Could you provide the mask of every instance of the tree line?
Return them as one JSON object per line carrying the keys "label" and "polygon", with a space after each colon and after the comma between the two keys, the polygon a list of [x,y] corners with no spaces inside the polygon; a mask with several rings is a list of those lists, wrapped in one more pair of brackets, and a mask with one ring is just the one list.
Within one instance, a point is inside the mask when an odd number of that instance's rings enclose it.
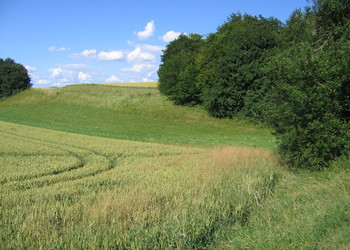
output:
{"label": "tree line", "polygon": [[161,64],[158,72],[160,92],[178,105],[202,105],[213,117],[222,118],[244,117],[262,122],[274,128],[281,160],[290,167],[317,170],[329,167],[334,160],[349,153],[350,149],[350,73],[350,0],[314,0],[311,5],[304,10],[298,9],[293,12],[285,24],[275,18],[237,14],[232,14],[224,24],[219,27],[216,32],[204,37],[198,34],[183,35],[168,44],[161,59]]}

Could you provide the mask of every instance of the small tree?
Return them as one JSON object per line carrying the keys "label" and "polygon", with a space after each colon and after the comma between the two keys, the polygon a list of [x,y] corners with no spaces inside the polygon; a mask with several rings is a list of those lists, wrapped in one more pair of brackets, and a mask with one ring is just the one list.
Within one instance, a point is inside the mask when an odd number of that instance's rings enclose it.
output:
{"label": "small tree", "polygon": [[0,58],[0,98],[4,98],[10,96],[19,92],[32,86],[30,80],[27,70],[23,65],[17,63],[12,59],[8,58],[4,60]]}

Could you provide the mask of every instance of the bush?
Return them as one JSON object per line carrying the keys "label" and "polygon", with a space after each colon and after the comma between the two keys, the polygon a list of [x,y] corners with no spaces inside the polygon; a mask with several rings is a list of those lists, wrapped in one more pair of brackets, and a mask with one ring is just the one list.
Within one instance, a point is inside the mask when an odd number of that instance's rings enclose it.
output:
{"label": "bush", "polygon": [[6,60],[0,59],[0,99],[10,96],[19,92],[32,86],[30,82],[30,78],[28,74],[27,70],[23,65],[16,63],[13,59],[7,58]]}
{"label": "bush", "polygon": [[300,167],[310,169],[321,169],[330,166],[330,163],[338,157],[347,153],[350,149],[350,143],[349,124],[342,116],[342,110],[341,99],[342,94],[341,89],[343,85],[342,78],[338,76],[334,60],[331,56],[330,50],[318,52],[309,44],[305,43],[304,44],[296,45],[272,58],[270,65],[269,63],[271,85],[270,100],[274,104],[269,114],[269,121],[275,129],[278,142],[278,150],[283,161],[292,167]]}

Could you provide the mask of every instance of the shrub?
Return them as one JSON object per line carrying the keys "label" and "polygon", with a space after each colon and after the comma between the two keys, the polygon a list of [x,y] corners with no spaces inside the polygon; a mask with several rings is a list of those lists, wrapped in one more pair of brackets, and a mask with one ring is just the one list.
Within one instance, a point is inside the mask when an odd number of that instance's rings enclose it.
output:
{"label": "shrub", "polygon": [[342,78],[338,74],[335,59],[330,58],[331,55],[330,50],[319,52],[315,52],[311,45],[304,43],[305,44],[296,45],[274,57],[269,65],[270,69],[271,90],[270,95],[273,105],[269,115],[269,121],[276,130],[276,135],[278,142],[278,149],[282,160],[290,166],[295,167],[301,167],[309,169],[321,169],[330,166],[330,163],[338,157],[347,153],[350,148],[350,142],[349,125],[343,117],[342,119],[341,90],[343,85]]}

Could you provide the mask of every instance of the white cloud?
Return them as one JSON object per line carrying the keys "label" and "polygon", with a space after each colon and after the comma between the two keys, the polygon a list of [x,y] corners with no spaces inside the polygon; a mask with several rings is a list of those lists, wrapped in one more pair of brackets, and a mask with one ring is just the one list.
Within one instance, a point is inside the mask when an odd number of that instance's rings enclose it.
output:
{"label": "white cloud", "polygon": [[113,82],[121,82],[121,81],[117,76],[113,75],[110,76],[110,77],[106,79],[106,82],[112,83]]}
{"label": "white cloud", "polygon": [[64,69],[73,70],[88,70],[92,68],[88,65],[84,64],[59,64],[61,65],[56,65]]}
{"label": "white cloud", "polygon": [[139,47],[136,48],[131,52],[127,55],[127,61],[130,63],[134,63],[148,61],[154,62],[156,58],[153,54],[145,52],[142,52],[142,49]]}
{"label": "white cloud", "polygon": [[169,31],[161,38],[164,42],[170,42],[176,39],[182,34],[181,32]]}
{"label": "white cloud", "polygon": [[88,49],[90,50],[85,50],[79,53],[75,53],[70,55],[71,58],[76,59],[90,60],[105,61],[115,61],[120,60],[124,57],[124,53],[121,51],[116,50],[107,52],[103,51],[102,51],[98,53],[96,49]]}
{"label": "white cloud", "polygon": [[26,71],[35,71],[38,69],[35,67],[33,67],[26,65],[23,66],[28,70]]}
{"label": "white cloud", "polygon": [[37,80],[35,83],[39,85],[50,84],[50,81],[48,80]]}
{"label": "white cloud", "polygon": [[133,47],[138,48],[138,47],[145,51],[152,52],[156,52],[163,53],[161,52],[166,49],[165,48],[164,46],[160,46],[148,44],[136,44],[133,42],[128,40],[128,42],[127,40],[128,45]]}
{"label": "white cloud", "polygon": [[65,69],[62,67],[58,67],[50,69],[49,68],[49,72],[51,72],[51,74],[49,77],[58,83],[66,83],[70,82],[72,83],[76,81],[76,78],[77,72],[70,70]]}
{"label": "white cloud", "polygon": [[[156,75],[154,74],[158,71],[156,70],[152,71],[147,74],[147,77],[152,77],[150,76]],[[157,66],[156,69],[158,69]]]}
{"label": "white cloud", "polygon": [[155,81],[149,78],[145,77],[146,78],[142,78],[142,82],[148,82]]}
{"label": "white cloud", "polygon": [[53,83],[52,86],[57,87],[59,87],[65,85],[64,83],[58,83],[60,82],[57,83]]}
{"label": "white cloud", "polygon": [[51,73],[50,77],[53,78],[57,78],[63,76],[64,72],[63,74],[64,70],[60,67],[55,68],[49,69],[49,70]]}
{"label": "white cloud", "polygon": [[95,49],[88,49],[90,50],[85,50],[79,53],[74,53],[70,55],[71,58],[76,59],[92,59],[96,58],[96,56],[97,50]]}
{"label": "white cloud", "polygon": [[157,52],[161,53],[164,49],[165,51],[165,47],[161,46],[152,45],[146,44],[140,44],[142,45],[138,45],[138,46],[147,51],[153,52]]}
{"label": "white cloud", "polygon": [[91,75],[88,74],[83,72],[79,72],[78,77],[79,81],[84,83],[91,82],[92,80],[92,79]]}
{"label": "white cloud", "polygon": [[91,49],[89,50],[85,50],[79,54],[83,57],[90,57],[95,55],[96,53],[96,49]]}
{"label": "white cloud", "polygon": [[143,72],[149,70],[156,70],[157,68],[157,66],[153,64],[149,64],[145,63],[147,64],[134,64],[132,68],[124,68],[121,70],[128,72],[128,71],[131,72]]}
{"label": "white cloud", "polygon": [[155,26],[154,21],[149,21],[151,22],[148,22],[143,31],[137,32],[137,36],[139,40],[145,40],[151,37],[153,34],[155,30]]}
{"label": "white cloud", "polygon": [[47,49],[51,52],[57,52],[68,51],[71,49],[63,47],[59,48],[55,47],[56,46],[52,46]]}
{"label": "white cloud", "polygon": [[97,59],[101,61],[114,61],[122,59],[124,56],[123,52],[121,51],[115,51],[105,52],[103,51],[98,54]]}

